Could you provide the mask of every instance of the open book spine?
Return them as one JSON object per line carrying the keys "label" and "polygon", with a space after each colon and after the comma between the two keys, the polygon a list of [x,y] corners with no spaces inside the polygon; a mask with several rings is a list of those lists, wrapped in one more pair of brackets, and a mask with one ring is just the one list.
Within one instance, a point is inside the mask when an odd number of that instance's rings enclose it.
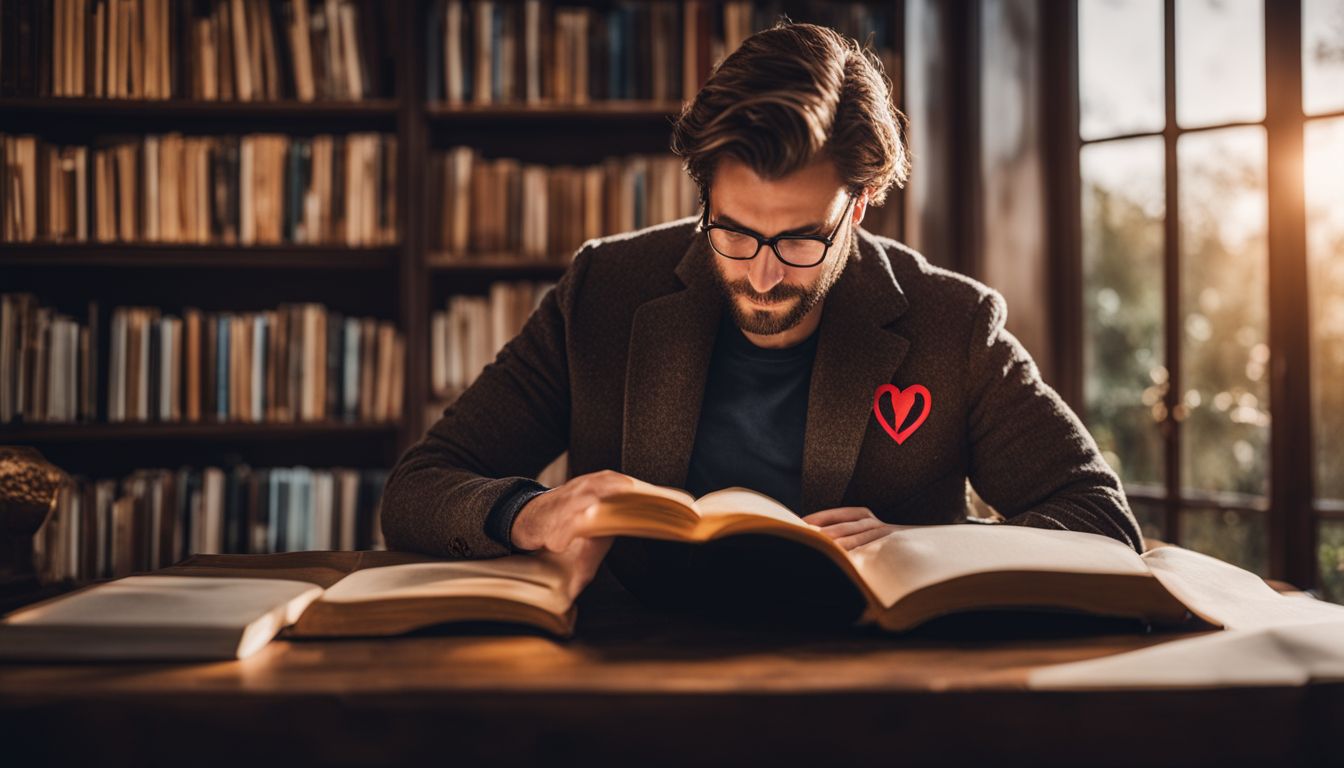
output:
{"label": "open book spine", "polygon": [[640,507],[629,504],[599,504],[592,520],[583,527],[582,536],[631,536],[687,543],[702,543],[723,537],[747,534],[764,534],[793,541],[821,553],[845,574],[862,596],[867,606],[857,623],[867,623],[884,611],[885,607],[841,546],[815,528],[785,523],[770,518],[751,515],[728,515],[709,518],[689,518],[687,508],[670,500],[642,497]]}
{"label": "open book spine", "polygon": [[1189,617],[1188,608],[1151,573],[1141,569],[1113,573],[1027,568],[1008,568],[963,574],[926,585],[875,584],[866,579],[854,556],[815,528],[756,514],[718,514],[702,517],[677,500],[645,495],[601,503],[582,534],[597,536],[631,536],[694,543],[741,534],[764,534],[793,541],[822,553],[851,581],[867,603],[855,625],[873,624],[892,632],[905,631],[939,616],[970,610],[1044,610],[1134,619],[1162,625],[1182,625]]}

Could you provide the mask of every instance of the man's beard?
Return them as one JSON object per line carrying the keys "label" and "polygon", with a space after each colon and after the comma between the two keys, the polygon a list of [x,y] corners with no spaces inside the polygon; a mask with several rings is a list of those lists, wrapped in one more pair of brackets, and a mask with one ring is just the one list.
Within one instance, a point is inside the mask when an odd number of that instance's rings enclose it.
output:
{"label": "man's beard", "polygon": [[[717,265],[710,265],[714,278],[739,328],[745,332],[765,336],[782,333],[798,325],[806,315],[822,302],[843,271],[853,240],[852,228],[845,240],[831,249],[821,267],[824,275],[811,287],[785,283],[778,284],[766,294],[757,294],[746,277],[734,282],[728,282]],[[738,300],[738,296],[759,300],[772,305],[770,309],[750,306],[744,309]],[[756,258],[775,258],[774,253],[763,248]],[[783,312],[779,311],[779,306],[788,306]],[[718,258],[710,249],[710,256]]]}

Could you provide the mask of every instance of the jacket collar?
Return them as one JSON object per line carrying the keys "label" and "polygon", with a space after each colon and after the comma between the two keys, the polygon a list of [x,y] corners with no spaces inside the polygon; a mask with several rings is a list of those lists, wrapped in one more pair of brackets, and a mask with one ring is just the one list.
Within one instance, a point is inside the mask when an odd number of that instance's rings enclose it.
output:
{"label": "jacket collar", "polygon": [[[892,380],[909,347],[908,339],[887,328],[909,308],[907,299],[881,246],[860,227],[852,240],[847,264],[825,300],[810,386],[802,474],[802,514],[841,505],[855,467],[877,388]],[[684,487],[723,301],[710,270],[712,256],[698,227],[674,271],[684,288],[642,303],[634,314],[627,365],[621,471],[654,484]]]}

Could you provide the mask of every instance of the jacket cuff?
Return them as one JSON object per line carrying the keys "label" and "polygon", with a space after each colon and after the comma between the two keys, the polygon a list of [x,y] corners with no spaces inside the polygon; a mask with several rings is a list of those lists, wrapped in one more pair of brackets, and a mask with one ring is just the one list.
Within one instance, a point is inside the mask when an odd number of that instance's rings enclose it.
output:
{"label": "jacket cuff", "polygon": [[513,553],[531,553],[537,551],[516,547],[511,541],[511,531],[515,518],[524,505],[534,497],[552,489],[530,478],[519,478],[517,483],[499,497],[496,503],[488,513],[484,525],[485,533],[489,538],[506,547]]}

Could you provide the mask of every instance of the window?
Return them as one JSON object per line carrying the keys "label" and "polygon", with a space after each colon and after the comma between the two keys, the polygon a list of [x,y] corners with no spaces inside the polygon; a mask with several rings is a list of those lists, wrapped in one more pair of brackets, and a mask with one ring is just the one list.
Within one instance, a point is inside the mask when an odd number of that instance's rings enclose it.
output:
{"label": "window", "polygon": [[1314,518],[1320,579],[1325,594],[1335,601],[1344,601],[1344,385],[1344,295],[1344,0],[1305,0],[1302,4],[1302,80],[1303,84],[1305,213],[1311,335],[1311,398],[1315,481]]}
{"label": "window", "polygon": [[1077,12],[1077,131],[1080,228],[1082,415],[1109,463],[1119,474],[1146,534],[1206,552],[1257,572],[1320,588],[1328,598],[1344,602],[1344,386],[1344,181],[1344,0],[1082,0]]}

